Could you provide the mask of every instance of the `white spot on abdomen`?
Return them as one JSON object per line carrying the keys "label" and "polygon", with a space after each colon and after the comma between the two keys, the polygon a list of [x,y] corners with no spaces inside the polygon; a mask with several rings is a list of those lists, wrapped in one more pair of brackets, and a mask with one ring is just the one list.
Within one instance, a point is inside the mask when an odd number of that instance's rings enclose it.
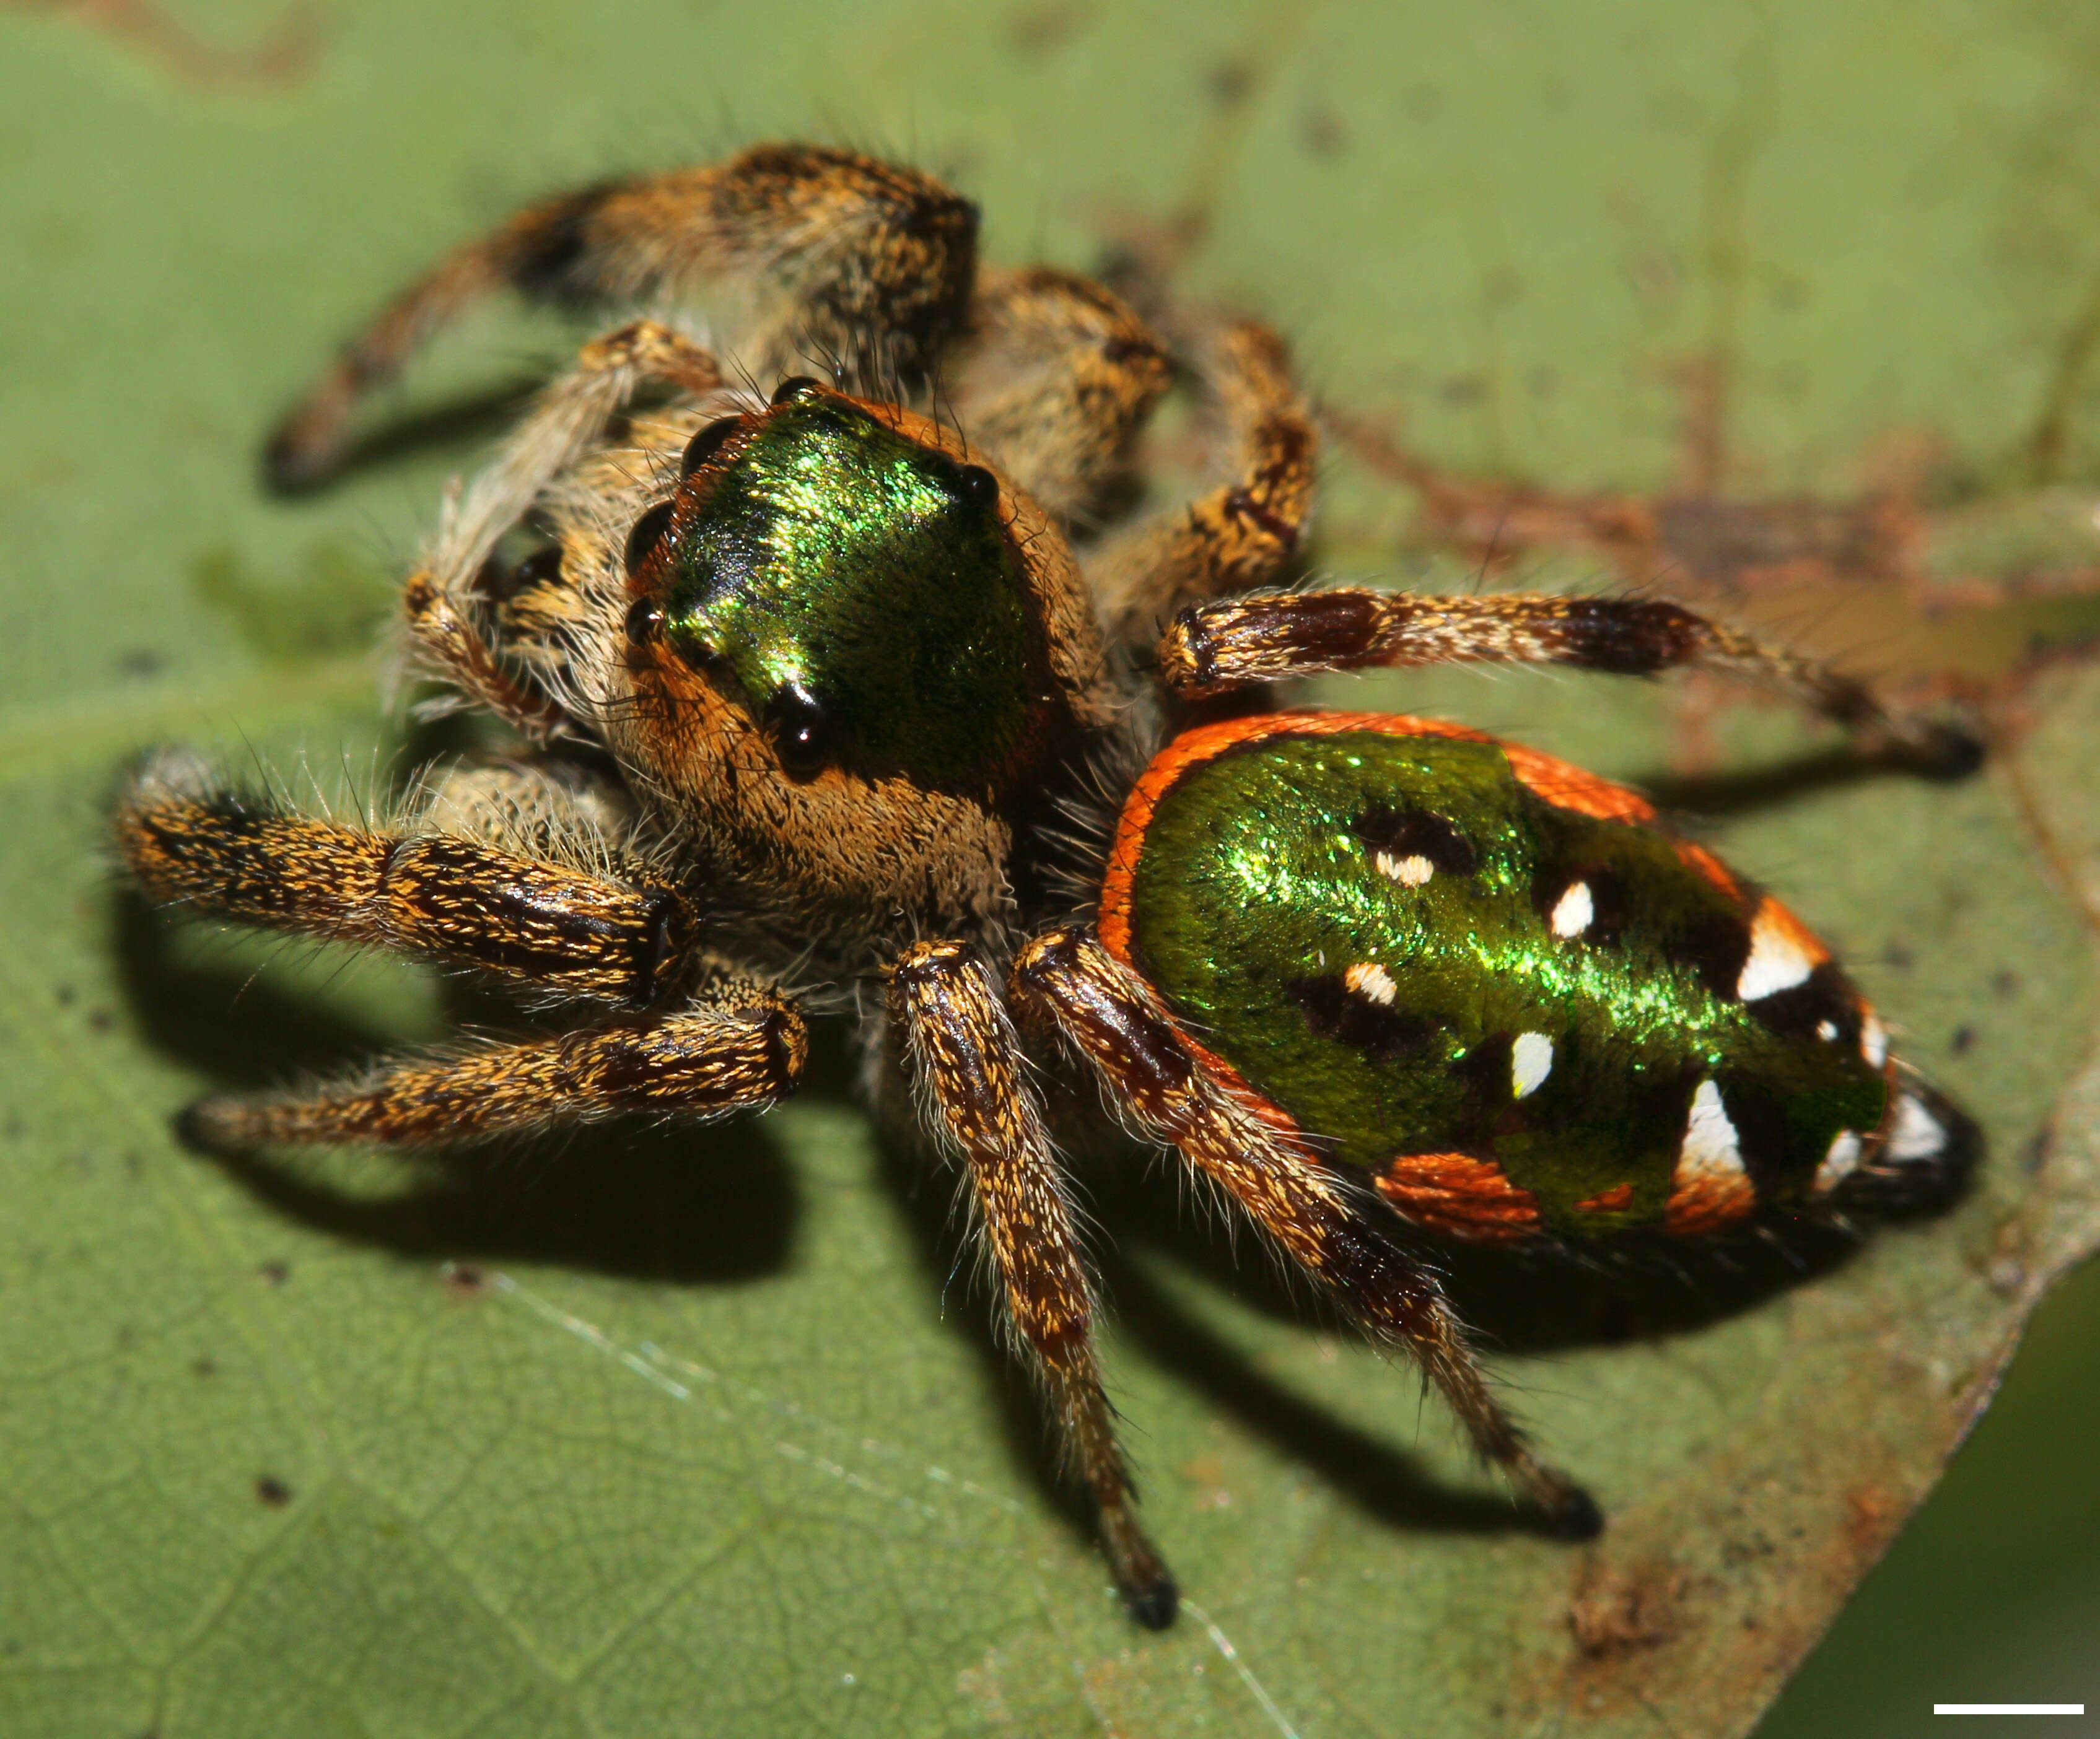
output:
{"label": "white spot on abdomen", "polygon": [[1877,1070],[1886,1068],[1888,1050],[1886,1028],[1875,1015],[1868,1012],[1863,1024],[1860,1041],[1861,1054],[1871,1067]]}
{"label": "white spot on abdomen", "polygon": [[1431,881],[1435,870],[1429,859],[1418,854],[1396,858],[1389,853],[1379,852],[1374,856],[1375,868],[1395,881],[1409,887],[1419,887]]}
{"label": "white spot on abdomen", "polygon": [[1907,1093],[1898,1096],[1895,1118],[1883,1151],[1883,1158],[1899,1162],[1913,1162],[1935,1158],[1943,1152],[1948,1144],[1947,1132],[1938,1119],[1915,1097]]}
{"label": "white spot on abdomen", "polygon": [[1396,988],[1391,976],[1383,966],[1374,962],[1350,966],[1344,975],[1345,986],[1348,991],[1383,1006],[1391,1006],[1395,1001]]}
{"label": "white spot on abdomen", "polygon": [[1553,933],[1564,939],[1573,939],[1584,934],[1595,919],[1595,903],[1588,883],[1578,880],[1569,886],[1556,903],[1549,918]]}
{"label": "white spot on abdomen", "polygon": [[1675,1181],[1679,1186],[1693,1180],[1715,1182],[1745,1175],[1737,1134],[1714,1083],[1710,1080],[1701,1081],[1692,1100],[1676,1169]]}
{"label": "white spot on abdomen", "polygon": [[1769,900],[1758,911],[1752,926],[1750,949],[1738,979],[1737,994],[1745,1002],[1754,1002],[1806,983],[1817,963],[1801,940],[1798,927],[1777,916]]}
{"label": "white spot on abdomen", "polygon": [[1554,1045],[1547,1035],[1528,1031],[1515,1037],[1511,1050],[1512,1084],[1515,1098],[1523,1098],[1538,1090],[1551,1073],[1554,1055]]}
{"label": "white spot on abdomen", "polygon": [[1815,1174],[1812,1186],[1816,1193],[1826,1193],[1856,1168],[1862,1151],[1862,1140],[1856,1132],[1844,1129],[1833,1139]]}

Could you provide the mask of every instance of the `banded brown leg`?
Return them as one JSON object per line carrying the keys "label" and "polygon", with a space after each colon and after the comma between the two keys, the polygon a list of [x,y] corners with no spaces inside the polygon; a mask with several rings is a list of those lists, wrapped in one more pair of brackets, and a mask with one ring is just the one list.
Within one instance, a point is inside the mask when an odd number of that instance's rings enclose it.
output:
{"label": "banded brown leg", "polygon": [[385,833],[303,816],[267,800],[212,786],[206,779],[148,768],[119,807],[115,830],[129,869],[153,896],[283,931],[372,945],[487,971],[555,994],[641,1007],[660,1001],[689,970],[693,916],[682,897],[661,885],[633,886],[457,835],[432,832]]}
{"label": "banded brown leg", "polygon": [[266,473],[278,488],[297,491],[324,482],[342,463],[351,415],[434,335],[481,301],[503,290],[585,310],[636,310],[650,305],[690,306],[711,282],[764,288],[779,311],[752,337],[743,359],[757,373],[792,372],[813,357],[831,359],[848,390],[893,395],[898,384],[923,379],[965,313],[975,268],[976,209],[938,181],[850,152],[804,145],[767,145],[719,164],[589,186],[526,208],[491,234],[455,250],[405,290],[351,341],[280,421],[266,446]]}
{"label": "banded brown leg", "polygon": [[806,1059],[806,1032],[801,1016],[785,997],[754,980],[726,978],[710,984],[698,1003],[674,1013],[512,1044],[488,1045],[449,1056],[394,1062],[373,1076],[276,1096],[207,1098],[186,1114],[186,1128],[202,1144],[224,1150],[262,1144],[358,1141],[412,1145],[473,1139],[501,1132],[642,1112],[704,1119],[763,1108],[788,1095],[797,1085]]}
{"label": "banded brown leg", "polygon": [[1215,393],[1225,429],[1229,478],[1185,504],[1167,509],[1105,540],[1088,566],[1112,634],[1134,646],[1148,639],[1160,622],[1194,600],[1274,582],[1295,553],[1312,507],[1317,438],[1308,406],[1293,378],[1284,343],[1268,327],[1239,321],[1209,331],[1196,346],[1198,372]]}
{"label": "banded brown leg", "polygon": [[1553,663],[1616,674],[1647,676],[1677,667],[1715,670],[1771,688],[1872,742],[1912,752],[1938,770],[1954,773],[1974,768],[1981,750],[1973,737],[1943,721],[1890,714],[1864,683],[1670,602],[1642,599],[1542,595],[1429,596],[1341,588],[1224,599],[1185,609],[1161,637],[1157,660],[1161,680],[1180,698],[1200,700],[1247,685],[1331,671],[1458,663]]}
{"label": "banded brown leg", "polygon": [[912,1064],[938,1113],[940,1131],[966,1160],[976,1204],[1004,1288],[1012,1320],[1044,1385],[1069,1453],[1094,1496],[1106,1552],[1131,1612],[1141,1625],[1157,1629],[1171,1623],[1178,1601],[1173,1579],[1136,1517],[1130,1480],[1091,1341],[1092,1292],[1070,1206],[1035,1097],[1025,1080],[1021,1050],[990,972],[967,944],[942,943],[916,945],[898,962],[891,981],[890,1008]]}
{"label": "banded brown leg", "polygon": [[1327,1285],[1339,1302],[1375,1337],[1409,1351],[1450,1404],[1482,1456],[1503,1469],[1518,1490],[1567,1538],[1590,1538],[1602,1525],[1593,1499],[1564,1474],[1538,1459],[1491,1393],[1456,1317],[1431,1274],[1396,1243],[1337,1178],[1295,1139],[1267,1124],[1223,1090],[1185,1042],[1146,984],[1084,932],[1067,929],[1031,941],[1015,961],[1016,998],[1040,1010],[1100,1074],[1115,1102],[1192,1167],[1223,1187],[1295,1263]]}

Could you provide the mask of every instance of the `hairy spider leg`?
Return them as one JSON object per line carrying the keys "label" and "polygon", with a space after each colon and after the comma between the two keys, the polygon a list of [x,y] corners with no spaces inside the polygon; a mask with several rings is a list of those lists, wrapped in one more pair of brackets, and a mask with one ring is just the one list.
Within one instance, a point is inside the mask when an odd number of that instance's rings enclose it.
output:
{"label": "hairy spider leg", "polygon": [[1092,280],[1050,268],[982,271],[966,335],[951,359],[940,387],[943,408],[965,433],[973,447],[996,456],[1008,476],[1047,509],[1067,523],[1096,518],[1112,504],[1110,493],[1129,480],[1135,438],[1174,376],[1165,347],[1122,300]]}
{"label": "hairy spider leg", "polygon": [[454,1055],[394,1061],[368,1076],[302,1092],[262,1096],[216,1095],[203,1099],[185,1115],[188,1134],[206,1147],[234,1149],[262,1143],[362,1141],[421,1145],[641,1112],[704,1120],[768,1107],[794,1091],[806,1059],[806,1031],[801,1015],[783,997],[754,979],[726,977],[708,984],[691,1004],[674,1013],[646,1015],[518,1043],[483,1045]]}
{"label": "hairy spider leg", "polygon": [[934,1112],[927,1120],[966,1161],[975,1204],[1006,1297],[1011,1323],[1045,1387],[1068,1455],[1092,1493],[1111,1565],[1132,1614],[1149,1628],[1165,1628],[1176,1615],[1176,1583],[1136,1517],[1131,1481],[1092,1342],[1092,1291],[1066,1194],[1012,1024],[983,959],[968,944],[920,944],[899,959],[890,982],[890,1010],[915,1074]]}
{"label": "hairy spider leg", "polygon": [[1492,1393],[1457,1318],[1432,1275],[1388,1236],[1366,1207],[1291,1134],[1274,1126],[1226,1092],[1183,1039],[1145,982],[1081,930],[1061,930],[1039,937],[1021,950],[1012,971],[1016,1000],[1041,1010],[1102,1077],[1112,1099],[1149,1136],[1177,1150],[1187,1164],[1223,1187],[1296,1265],[1326,1284],[1339,1303],[1378,1340],[1407,1349],[1445,1398],[1484,1458],[1501,1468],[1520,1492],[1566,1538],[1590,1538],[1602,1526],[1594,1500],[1567,1476],[1538,1459]]}
{"label": "hairy spider leg", "polygon": [[1166,508],[1108,538],[1088,561],[1089,576],[1113,637],[1133,648],[1149,640],[1171,614],[1196,600],[1274,582],[1295,554],[1312,508],[1317,438],[1309,407],[1291,374],[1287,349],[1273,330],[1257,322],[1238,321],[1200,327],[1189,350],[1198,378],[1212,394],[1222,423],[1227,479],[1189,501]]}
{"label": "hairy spider leg", "polygon": [[1527,594],[1441,597],[1338,588],[1220,600],[1185,608],[1158,641],[1159,679],[1183,699],[1204,699],[1243,686],[1329,671],[1476,662],[1563,664],[1610,673],[1647,676],[1677,667],[1714,670],[1769,687],[1850,730],[1865,742],[1917,755],[1943,771],[1969,771],[1981,752],[1971,735],[1940,720],[1889,712],[1861,681],[1666,601]]}
{"label": "hairy spider leg", "polygon": [[595,999],[637,1008],[662,1002],[689,972],[695,916],[678,892],[654,882],[633,885],[443,831],[382,831],[299,815],[269,799],[168,775],[149,765],[119,806],[117,841],[137,880],[157,898],[291,933],[373,946],[495,973],[556,997]]}
{"label": "hairy spider leg", "polygon": [[343,461],[351,416],[435,333],[487,297],[509,288],[532,300],[601,312],[693,304],[711,284],[764,297],[771,310],[749,334],[742,359],[757,373],[793,372],[821,357],[849,391],[893,397],[921,381],[967,308],[975,266],[977,209],[933,178],[850,152],[796,143],[757,146],[724,163],[591,185],[527,207],[490,234],[455,250],[401,293],[355,337],[279,423],[265,448],[265,473],[278,488],[297,491],[324,482]]}

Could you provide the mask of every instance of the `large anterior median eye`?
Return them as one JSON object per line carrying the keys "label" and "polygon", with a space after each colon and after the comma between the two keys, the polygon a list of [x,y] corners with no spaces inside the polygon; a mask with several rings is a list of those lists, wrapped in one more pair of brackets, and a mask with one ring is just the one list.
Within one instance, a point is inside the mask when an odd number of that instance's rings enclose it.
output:
{"label": "large anterior median eye", "polygon": [[832,760],[836,746],[834,721],[828,710],[799,682],[782,683],[764,707],[763,720],[772,731],[774,746],[784,771],[798,781],[810,780]]}

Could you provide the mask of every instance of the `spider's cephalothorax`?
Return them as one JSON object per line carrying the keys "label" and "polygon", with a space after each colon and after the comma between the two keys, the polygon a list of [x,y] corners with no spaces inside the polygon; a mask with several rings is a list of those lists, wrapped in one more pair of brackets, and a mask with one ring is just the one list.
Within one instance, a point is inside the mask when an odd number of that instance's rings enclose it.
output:
{"label": "spider's cephalothorax", "polygon": [[[1314,430],[1277,338],[1253,323],[1178,319],[1156,332],[1101,285],[1056,271],[979,268],[973,209],[934,181],[854,155],[788,145],[548,202],[442,263],[351,345],[271,444],[280,483],[315,482],[339,459],[348,413],[436,324],[496,287],[602,307],[739,293],[741,391],[712,354],[665,325],[638,321],[590,345],[446,517],[403,597],[408,632],[428,671],[517,733],[514,755],[439,777],[391,831],[308,817],[226,787],[180,755],[151,762],[119,811],[127,861],[153,893],[280,929],[400,948],[585,1010],[545,1037],[401,1062],[333,1088],[196,1107],[191,1126],[210,1142],[446,1141],[633,1111],[699,1118],[765,1107],[794,1089],[806,1053],[802,1003],[858,1007],[876,1054],[914,1081],[932,1134],[962,1163],[1020,1342],[1033,1358],[1136,1616],[1167,1622],[1175,1586],[1139,1523],[1092,1345],[1090,1283],[1029,1065],[1077,1062],[1129,1125],[1206,1175],[1374,1334],[1414,1354],[1485,1454],[1565,1533],[1595,1530],[1589,1498],[1531,1454],[1491,1394],[1434,1279],[1396,1233],[1560,1243],[1935,1207],[1958,1189],[1974,1147],[1959,1114],[1890,1062],[1881,1025],[1809,931],[1624,790],[1538,753],[1432,720],[1210,707],[1233,691],[1314,671],[1471,659],[1548,662],[1627,674],[1701,664],[1773,683],[1841,723],[1944,762],[1964,752],[1955,736],[1886,716],[1860,685],[1662,601],[1255,589],[1286,577],[1310,506]],[[1127,513],[1133,441],[1180,363],[1212,413],[1217,481],[1152,514]],[[521,561],[497,552],[526,525],[547,539]]]}

